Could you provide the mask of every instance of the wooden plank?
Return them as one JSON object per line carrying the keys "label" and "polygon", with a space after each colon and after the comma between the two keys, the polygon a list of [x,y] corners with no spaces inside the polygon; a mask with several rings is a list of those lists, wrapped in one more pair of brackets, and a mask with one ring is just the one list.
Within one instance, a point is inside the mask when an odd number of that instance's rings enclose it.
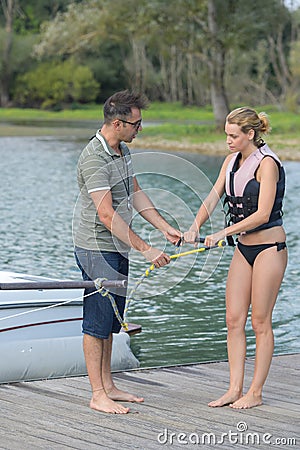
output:
{"label": "wooden plank", "polygon": [[[101,447],[111,449],[122,447],[141,449],[152,449],[161,447],[176,448],[188,447],[192,440],[199,440],[198,446],[209,449],[214,445],[221,445],[227,449],[256,447],[262,449],[270,449],[270,443],[263,442],[264,434],[270,433],[273,446],[276,439],[296,439],[296,445],[276,444],[276,448],[300,448],[299,425],[300,411],[299,378],[300,354],[274,357],[264,393],[265,404],[260,407],[247,410],[234,410],[228,407],[220,408],[209,408],[206,403],[222,394],[228,386],[228,362],[222,362],[151,369],[137,370],[115,373],[114,378],[120,388],[145,396],[145,404],[130,404],[131,413],[124,415],[110,415],[90,410],[88,406],[90,398],[90,385],[87,377],[78,377],[0,385],[1,406],[0,411],[0,448],[8,450],[63,449],[97,449]],[[253,371],[254,360],[246,360],[246,384],[249,385]],[[261,440],[252,445],[245,445],[245,438]],[[234,443],[234,432],[241,444]],[[246,427],[245,432],[237,427]],[[223,435],[224,442],[220,443]]]}

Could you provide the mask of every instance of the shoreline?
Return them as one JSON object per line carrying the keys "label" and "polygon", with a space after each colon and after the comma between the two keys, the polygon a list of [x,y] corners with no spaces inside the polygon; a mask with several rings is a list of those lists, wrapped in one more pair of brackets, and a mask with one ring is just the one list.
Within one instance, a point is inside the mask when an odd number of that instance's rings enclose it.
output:
{"label": "shoreline", "polygon": [[[130,143],[129,147],[135,149],[140,148],[156,150],[162,150],[176,152],[186,152],[206,155],[211,156],[226,157],[229,153],[225,140],[221,142],[221,141],[205,143],[206,142],[193,143],[173,141],[169,140],[152,138],[144,138],[142,135],[140,138]],[[289,142],[291,143],[268,139],[266,140],[270,147],[278,156],[283,161],[300,161],[300,143],[296,143],[293,141]],[[279,148],[285,143],[285,149]]]}
{"label": "shoreline", "polygon": [[[162,138],[150,137],[146,137],[141,134],[136,140],[129,144],[129,148],[136,149],[141,148],[155,151],[158,150],[174,152],[185,152],[208,155],[211,156],[226,157],[228,150],[225,140],[226,139],[214,142],[207,142],[191,143],[186,141],[174,141]],[[47,127],[19,125],[0,124],[0,137],[51,137],[80,139],[84,142],[91,137],[95,133],[95,129],[89,124],[86,128],[82,127]],[[278,156],[283,161],[300,161],[300,145],[299,141],[291,139],[285,139],[270,135],[266,141],[270,147]]]}

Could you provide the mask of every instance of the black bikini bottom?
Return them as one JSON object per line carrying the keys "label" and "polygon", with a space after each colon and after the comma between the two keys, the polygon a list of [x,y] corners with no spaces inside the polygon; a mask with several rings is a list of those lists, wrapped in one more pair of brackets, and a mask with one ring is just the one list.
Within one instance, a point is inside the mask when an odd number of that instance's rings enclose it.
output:
{"label": "black bikini bottom", "polygon": [[245,258],[252,267],[254,263],[257,256],[264,250],[274,246],[277,246],[277,251],[284,250],[282,249],[286,248],[286,242],[278,242],[266,244],[250,245],[246,245],[239,242],[238,241],[237,246],[239,250]]}

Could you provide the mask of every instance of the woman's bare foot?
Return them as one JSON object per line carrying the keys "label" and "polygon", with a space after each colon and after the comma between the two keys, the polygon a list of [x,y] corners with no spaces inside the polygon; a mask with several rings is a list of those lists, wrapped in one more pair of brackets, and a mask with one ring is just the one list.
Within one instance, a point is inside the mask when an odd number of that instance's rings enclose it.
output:
{"label": "woman's bare foot", "polygon": [[107,390],[106,389],[107,396],[112,400],[122,401],[127,402],[133,402],[140,403],[144,401],[144,398],[135,396],[134,394],[131,394],[125,391],[120,390],[114,386]]}
{"label": "woman's bare foot", "polygon": [[216,400],[209,403],[208,406],[211,407],[218,407],[227,406],[234,403],[235,402],[242,396],[241,392],[233,392],[229,390],[223,395],[223,396]]}
{"label": "woman's bare foot", "polygon": [[231,408],[238,409],[246,409],[251,408],[262,405],[262,396],[260,395],[256,395],[252,392],[248,392],[248,393],[231,404],[230,405]]}
{"label": "woman's bare foot", "polygon": [[97,411],[114,414],[125,414],[129,412],[129,408],[123,406],[115,402],[107,396],[106,392],[102,389],[97,389],[99,390],[94,391],[90,403],[90,408],[95,410]]}

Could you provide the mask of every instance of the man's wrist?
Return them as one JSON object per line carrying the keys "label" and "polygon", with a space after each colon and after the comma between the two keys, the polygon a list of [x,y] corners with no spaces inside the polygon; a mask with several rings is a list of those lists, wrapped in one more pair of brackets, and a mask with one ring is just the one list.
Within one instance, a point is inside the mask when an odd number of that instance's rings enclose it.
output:
{"label": "man's wrist", "polygon": [[150,250],[151,248],[151,246],[147,244],[147,243],[143,241],[144,246],[143,244],[142,247],[139,249],[138,250],[143,254]]}
{"label": "man's wrist", "polygon": [[149,251],[151,248],[152,247],[148,244],[141,238],[137,235],[135,235],[132,239],[130,243],[132,248],[142,253]]}

